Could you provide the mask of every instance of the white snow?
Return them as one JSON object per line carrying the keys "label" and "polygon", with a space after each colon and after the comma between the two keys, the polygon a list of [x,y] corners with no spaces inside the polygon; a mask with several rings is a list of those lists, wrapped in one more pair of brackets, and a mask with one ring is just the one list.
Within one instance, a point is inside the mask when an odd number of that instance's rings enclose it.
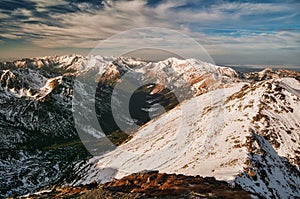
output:
{"label": "white snow", "polygon": [[[106,168],[114,168],[114,173],[109,178],[121,178],[129,174],[145,170],[157,170],[164,173],[173,173],[189,175],[214,176],[218,180],[234,181],[252,193],[269,198],[276,196],[283,197],[300,195],[300,175],[291,176],[289,169],[284,166],[287,162],[298,168],[292,161],[296,155],[294,151],[300,147],[299,138],[300,128],[298,124],[300,120],[299,115],[300,106],[299,99],[288,90],[299,88],[299,82],[287,79],[260,82],[252,85],[245,83],[238,83],[228,88],[214,90],[186,101],[172,110],[153,120],[144,125],[136,132],[131,140],[105,155],[93,159],[93,171],[88,171],[85,175],[77,184],[90,182],[91,179],[106,183],[108,179]],[[264,136],[264,130],[269,128],[268,123],[277,130],[272,134],[280,136],[280,147],[273,146]],[[291,89],[282,91],[286,95],[285,102],[279,99],[275,91],[276,86],[269,89],[267,85],[280,85],[282,81]],[[290,106],[295,110],[292,112],[283,112],[279,114],[274,114],[281,104],[286,107]],[[268,107],[262,108],[265,100],[265,94],[275,96],[278,102],[266,101]],[[257,122],[253,118],[258,114],[266,114],[270,119],[264,122],[264,118]],[[264,166],[256,168],[250,165],[260,163]],[[284,130],[288,129],[293,129],[291,136]],[[267,174],[269,178],[263,177],[263,172]],[[251,139],[257,140],[249,144]],[[247,89],[241,88],[247,84]],[[296,188],[288,185],[292,183]],[[256,176],[256,182],[252,176]],[[286,157],[287,161],[281,158]],[[237,95],[243,91],[242,95]]]}

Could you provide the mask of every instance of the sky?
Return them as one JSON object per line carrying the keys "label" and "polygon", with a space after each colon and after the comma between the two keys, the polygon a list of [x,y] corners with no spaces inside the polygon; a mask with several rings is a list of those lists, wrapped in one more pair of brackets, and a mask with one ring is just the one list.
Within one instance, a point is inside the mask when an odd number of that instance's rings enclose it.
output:
{"label": "sky", "polygon": [[99,0],[1,0],[0,7],[0,60],[7,60],[13,58],[44,56],[52,55],[77,54],[87,55],[100,42],[107,39],[116,34],[136,28],[153,27],[167,28],[177,31],[194,39],[204,48],[217,64],[228,65],[282,65],[300,67],[300,1],[295,0],[281,1],[243,1],[221,0],[212,1],[198,0],[134,0],[130,1],[114,0],[109,1]]}

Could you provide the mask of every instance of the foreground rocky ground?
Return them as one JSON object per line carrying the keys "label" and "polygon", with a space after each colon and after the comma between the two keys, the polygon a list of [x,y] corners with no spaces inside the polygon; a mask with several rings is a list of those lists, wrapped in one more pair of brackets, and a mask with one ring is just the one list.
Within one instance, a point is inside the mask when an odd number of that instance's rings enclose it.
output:
{"label": "foreground rocky ground", "polygon": [[112,181],[104,184],[99,185],[95,182],[87,185],[83,185],[75,187],[70,187],[54,186],[47,190],[41,191],[35,194],[22,197],[21,198],[37,199],[38,198],[83,198],[110,199],[120,198],[124,199],[135,198],[250,198],[250,195],[239,187],[230,187],[225,181],[218,181],[210,177],[203,178],[199,176],[194,177],[181,175],[159,173],[155,171],[132,174],[121,179]]}

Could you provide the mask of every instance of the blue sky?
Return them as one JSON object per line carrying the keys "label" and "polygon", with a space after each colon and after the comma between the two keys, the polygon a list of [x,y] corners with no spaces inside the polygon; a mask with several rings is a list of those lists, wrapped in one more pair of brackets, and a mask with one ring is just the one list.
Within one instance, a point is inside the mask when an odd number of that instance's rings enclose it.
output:
{"label": "blue sky", "polygon": [[102,40],[104,40],[117,33],[131,29],[151,26],[168,28],[176,30],[193,38],[201,44],[218,64],[252,65],[256,64],[269,65],[299,65],[300,49],[300,1],[231,1],[219,0],[215,1],[189,0],[151,0],[147,1],[137,0],[128,1],[72,0],[2,0],[0,6],[0,59],[68,54],[76,53],[86,55]]}

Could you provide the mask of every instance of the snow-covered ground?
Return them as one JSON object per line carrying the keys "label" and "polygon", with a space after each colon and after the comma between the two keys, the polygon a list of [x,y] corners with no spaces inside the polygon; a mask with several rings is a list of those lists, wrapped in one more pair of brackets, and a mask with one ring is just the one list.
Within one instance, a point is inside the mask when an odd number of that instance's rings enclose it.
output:
{"label": "snow-covered ground", "polygon": [[[34,58],[0,64],[0,85],[1,107],[0,111],[1,147],[10,153],[2,153],[9,156],[0,160],[2,179],[10,179],[2,185],[8,191],[2,194],[23,193],[57,181],[57,179],[64,175],[62,167],[56,167],[57,171],[34,169],[40,173],[37,182],[34,171],[30,178],[19,174],[34,166],[48,164],[44,159],[60,164],[65,157],[61,154],[41,151],[29,153],[26,147],[32,137],[37,144],[39,140],[44,140],[45,136],[55,139],[73,138],[75,133],[71,109],[73,93],[73,78],[87,74],[93,69],[101,75],[97,81],[108,83],[122,82],[122,74],[132,72],[146,82],[151,81],[157,84],[174,86],[172,91],[188,88],[188,95],[183,97],[180,104],[142,126],[133,134],[131,139],[105,155],[90,159],[87,164],[79,163],[75,170],[74,176],[81,176],[72,184],[89,183],[93,180],[104,182],[143,170],[157,170],[161,172],[191,175],[213,176],[220,180],[225,180],[233,184],[237,183],[254,195],[270,198],[300,197],[300,82],[294,78],[279,78],[280,74],[268,70],[242,78],[231,68],[217,66],[194,59],[182,60],[172,58],[159,62],[147,62],[124,57],[120,58],[95,56],[88,58],[76,55],[70,56]],[[152,93],[161,92],[162,87],[156,86]],[[19,163],[8,172],[6,168],[11,167],[12,162]],[[15,175],[23,185],[18,186],[14,180]],[[32,160],[37,154],[44,158]],[[18,155],[10,158],[12,150]],[[259,82],[252,82],[250,78],[254,79]],[[71,145],[68,150],[73,150]],[[149,110],[157,108],[153,106]]]}
{"label": "snow-covered ground", "polygon": [[214,176],[218,179],[236,183],[254,194],[268,198],[276,197],[281,198],[300,196],[299,154],[300,144],[300,128],[299,124],[300,118],[300,97],[298,91],[300,83],[292,78],[266,80],[255,84],[245,83],[237,83],[227,88],[214,90],[186,101],[172,110],[149,122],[138,130],[129,141],[103,156],[91,159],[88,167],[84,168],[83,177],[75,184],[86,183],[96,180],[103,183],[113,178],[121,178],[131,173],[146,170],[158,170],[164,173],[173,173],[189,175]]}

